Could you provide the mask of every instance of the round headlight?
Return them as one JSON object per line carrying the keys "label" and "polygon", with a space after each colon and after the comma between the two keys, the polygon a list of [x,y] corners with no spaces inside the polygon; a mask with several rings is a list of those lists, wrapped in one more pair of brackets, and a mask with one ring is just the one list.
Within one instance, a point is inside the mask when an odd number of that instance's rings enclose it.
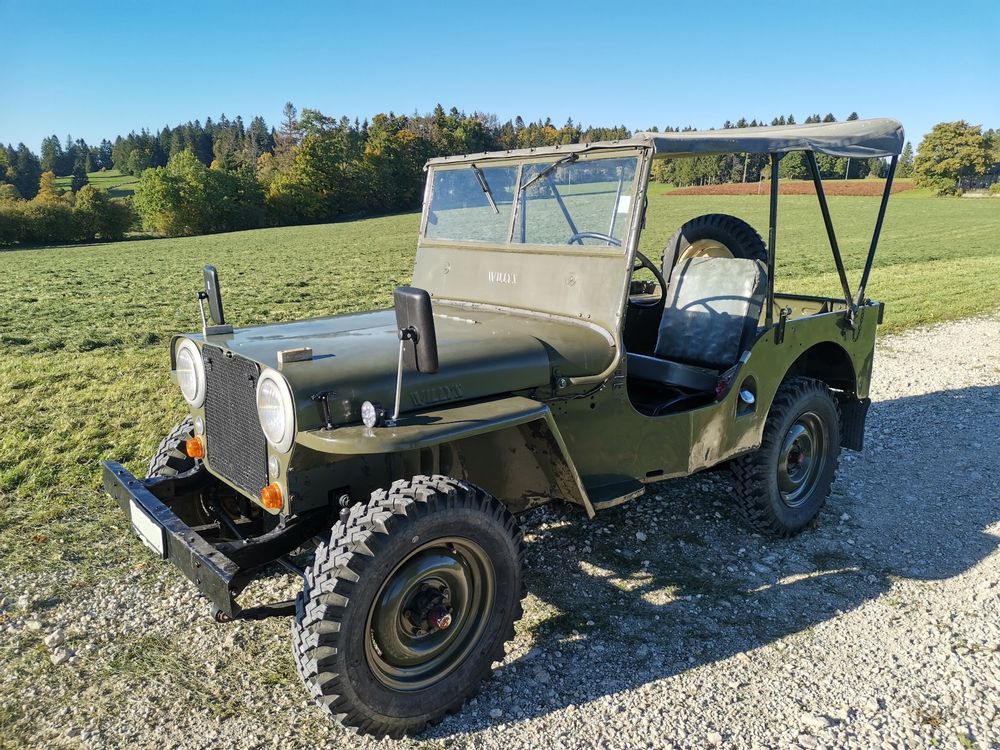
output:
{"label": "round headlight", "polygon": [[175,371],[178,383],[185,399],[192,407],[201,407],[205,398],[205,380],[204,363],[200,352],[194,342],[189,339],[183,339],[178,343],[175,353]]}
{"label": "round headlight", "polygon": [[258,381],[256,395],[258,418],[263,432],[268,440],[277,451],[285,453],[291,449],[295,433],[295,412],[293,399],[289,386],[283,377],[273,370],[264,370]]}

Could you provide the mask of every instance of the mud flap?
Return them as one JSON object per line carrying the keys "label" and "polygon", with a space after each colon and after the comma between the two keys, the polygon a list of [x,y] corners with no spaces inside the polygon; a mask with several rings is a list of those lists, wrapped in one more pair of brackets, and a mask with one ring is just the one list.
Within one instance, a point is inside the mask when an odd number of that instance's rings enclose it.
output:
{"label": "mud flap", "polygon": [[841,444],[843,448],[859,452],[863,450],[865,423],[868,410],[871,404],[871,398],[858,399],[846,398],[840,400],[841,422]]}

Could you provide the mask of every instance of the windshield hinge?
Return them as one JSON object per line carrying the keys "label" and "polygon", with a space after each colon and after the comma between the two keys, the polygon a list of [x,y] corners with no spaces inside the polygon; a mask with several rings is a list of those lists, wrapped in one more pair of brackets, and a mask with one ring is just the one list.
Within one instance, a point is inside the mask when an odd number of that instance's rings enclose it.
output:
{"label": "windshield hinge", "polygon": [[775,344],[780,344],[784,341],[786,324],[792,313],[791,308],[786,306],[781,309],[779,313],[779,319],[775,331]]}

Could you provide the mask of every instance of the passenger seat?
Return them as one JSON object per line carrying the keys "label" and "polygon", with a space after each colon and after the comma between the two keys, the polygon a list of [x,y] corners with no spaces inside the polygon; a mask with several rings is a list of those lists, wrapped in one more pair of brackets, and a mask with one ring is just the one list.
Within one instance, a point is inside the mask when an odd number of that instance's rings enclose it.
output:
{"label": "passenger seat", "polygon": [[653,357],[631,353],[627,355],[628,376],[705,392],[714,391],[720,374],[734,365],[755,340],[767,286],[765,265],[757,260],[728,258],[696,257],[683,262],[672,274]]}

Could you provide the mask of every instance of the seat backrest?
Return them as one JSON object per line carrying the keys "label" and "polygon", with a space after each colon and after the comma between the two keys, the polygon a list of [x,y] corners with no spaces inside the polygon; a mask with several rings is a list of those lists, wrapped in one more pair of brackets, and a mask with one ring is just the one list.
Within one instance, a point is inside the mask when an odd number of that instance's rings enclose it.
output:
{"label": "seat backrest", "polygon": [[722,370],[733,365],[754,340],[766,291],[766,267],[759,261],[746,259],[697,257],[685,261],[675,269],[671,277],[655,350],[655,356],[668,360]]}

